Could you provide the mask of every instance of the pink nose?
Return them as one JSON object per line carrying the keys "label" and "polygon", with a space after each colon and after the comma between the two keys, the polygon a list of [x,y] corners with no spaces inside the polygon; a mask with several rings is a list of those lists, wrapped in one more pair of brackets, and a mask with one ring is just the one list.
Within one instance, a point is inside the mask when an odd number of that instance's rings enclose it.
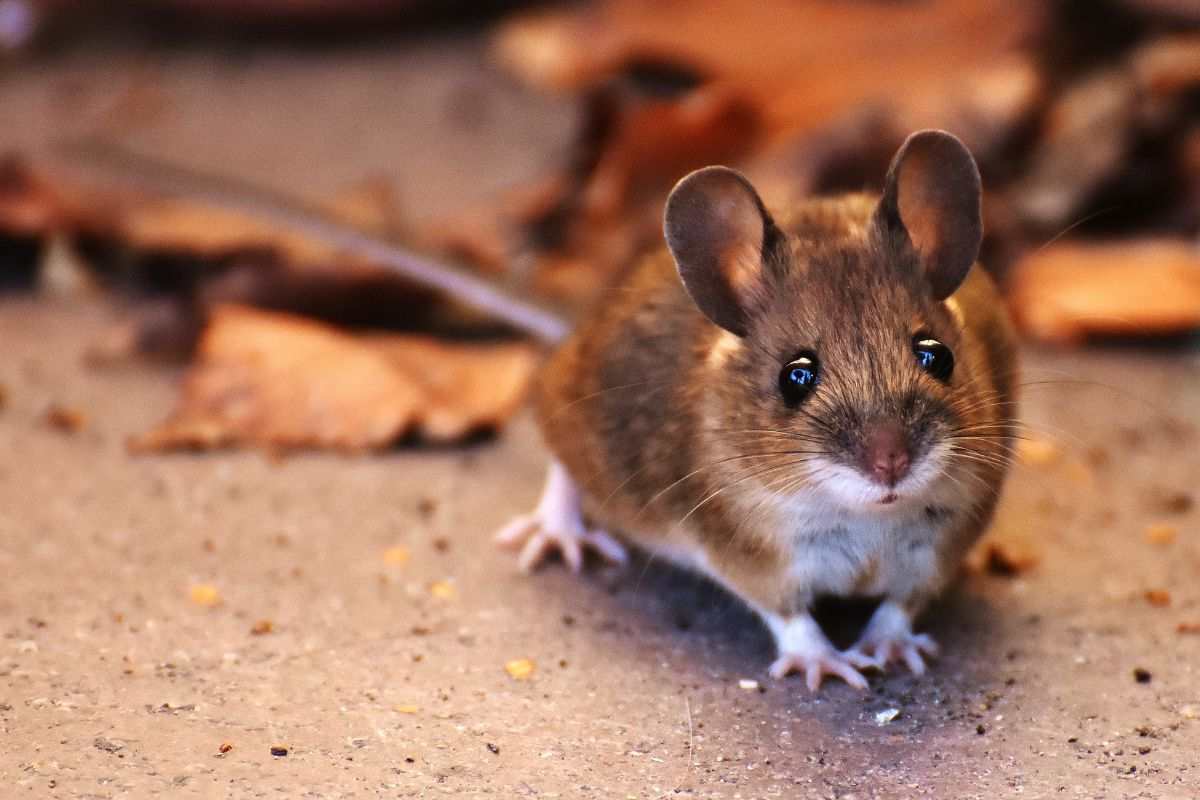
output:
{"label": "pink nose", "polygon": [[864,438],[864,443],[862,467],[865,473],[884,486],[893,487],[908,473],[910,466],[910,455],[907,437],[898,425],[890,424],[881,424],[868,430]]}

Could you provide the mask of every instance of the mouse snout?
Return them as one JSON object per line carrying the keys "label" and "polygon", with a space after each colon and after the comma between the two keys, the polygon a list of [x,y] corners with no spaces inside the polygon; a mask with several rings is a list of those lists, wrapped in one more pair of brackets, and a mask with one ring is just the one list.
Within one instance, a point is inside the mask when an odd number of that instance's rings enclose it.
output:
{"label": "mouse snout", "polygon": [[893,488],[909,471],[911,464],[910,444],[907,436],[899,425],[892,423],[883,423],[870,426],[864,434],[861,467],[863,472],[879,483]]}

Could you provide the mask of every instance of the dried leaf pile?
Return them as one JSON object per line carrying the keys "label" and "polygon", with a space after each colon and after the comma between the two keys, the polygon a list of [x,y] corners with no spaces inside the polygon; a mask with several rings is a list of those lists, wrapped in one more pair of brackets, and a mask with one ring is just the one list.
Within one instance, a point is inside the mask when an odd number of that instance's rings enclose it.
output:
{"label": "dried leaf pile", "polygon": [[[918,3],[843,3],[821,0],[649,4],[631,0],[600,0],[515,13],[497,24],[490,49],[497,65],[539,90],[572,93],[584,111],[571,156],[542,179],[418,232],[406,225],[387,184],[374,179],[322,205],[330,217],[473,267],[534,295],[579,309],[596,298],[647,248],[660,245],[661,204],[674,181],[693,168],[722,161],[745,169],[772,206],[814,193],[861,189],[878,182],[902,137],[918,127],[948,128],[964,139],[978,158],[986,186],[984,263],[1002,279],[1020,328],[1031,338],[1073,346],[1099,336],[1170,336],[1200,330],[1200,14],[1189,3],[924,0]],[[141,351],[194,356],[175,415],[133,443],[143,449],[254,445],[272,448],[321,447],[349,451],[376,449],[413,437],[445,443],[498,427],[518,404],[535,358],[523,344],[459,345],[422,338],[451,332],[498,333],[497,326],[362,259],[252,216],[198,201],[170,200],[137,190],[115,190],[11,155],[0,166],[0,286],[33,286],[48,239],[68,241],[98,283],[142,296],[140,316],[96,349],[102,361]]]}

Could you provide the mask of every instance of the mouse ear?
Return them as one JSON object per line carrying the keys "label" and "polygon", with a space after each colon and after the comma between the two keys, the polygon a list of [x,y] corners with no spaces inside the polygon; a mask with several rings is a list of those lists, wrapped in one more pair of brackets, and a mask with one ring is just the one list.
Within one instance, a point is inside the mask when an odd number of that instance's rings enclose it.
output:
{"label": "mouse ear", "polygon": [[980,174],[972,155],[958,138],[941,130],[923,130],[910,135],[895,155],[888,172],[883,195],[877,210],[877,219],[884,228],[907,239],[916,250],[935,299],[942,300],[954,292],[965,278],[978,256],[982,235]]}
{"label": "mouse ear", "polygon": [[678,182],[668,197],[664,215],[664,235],[685,288],[699,309],[716,324],[740,336],[745,335],[753,307],[764,293],[764,261],[769,246],[777,236],[777,230],[751,183],[737,171],[721,166],[711,166],[692,172]]}

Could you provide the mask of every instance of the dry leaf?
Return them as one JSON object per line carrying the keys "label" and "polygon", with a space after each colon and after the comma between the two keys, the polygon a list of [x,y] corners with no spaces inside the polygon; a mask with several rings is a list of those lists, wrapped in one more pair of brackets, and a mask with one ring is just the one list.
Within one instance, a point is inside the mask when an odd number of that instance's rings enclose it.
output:
{"label": "dry leaf", "polygon": [[535,665],[532,660],[525,658],[521,658],[508,661],[505,665],[505,670],[513,680],[523,681],[529,679],[533,676],[535,669]]}
{"label": "dry leaf", "polygon": [[994,529],[986,534],[981,541],[974,546],[965,559],[968,569],[978,573],[987,572],[994,575],[1005,577],[1013,577],[1034,568],[1040,560],[1037,550],[1028,536],[1010,531],[1002,531]]}
{"label": "dry leaf", "polygon": [[56,430],[66,433],[77,433],[86,428],[88,421],[87,415],[79,409],[54,404],[47,408],[44,417],[46,424]]}
{"label": "dry leaf", "polygon": [[134,450],[202,449],[245,444],[284,449],[311,447],[356,451],[389,447],[412,432],[432,441],[448,442],[500,427],[518,406],[537,361],[536,350],[525,344],[461,345],[440,343],[427,338],[403,336],[355,337],[301,318],[229,306],[218,308],[201,340],[196,361],[187,374],[179,407],[165,423],[130,442]]}
{"label": "dry leaf", "polygon": [[1151,589],[1144,592],[1144,597],[1149,604],[1155,607],[1166,607],[1170,605],[1172,601],[1171,595],[1168,590],[1158,589]]}
{"label": "dry leaf", "polygon": [[1042,341],[1073,345],[1093,336],[1163,336],[1183,334],[1200,329],[1200,253],[1192,243],[1160,240],[1150,240],[1115,244],[1056,244],[1032,253],[1016,265],[1011,280],[1010,304],[1016,321],[1025,333]]}

